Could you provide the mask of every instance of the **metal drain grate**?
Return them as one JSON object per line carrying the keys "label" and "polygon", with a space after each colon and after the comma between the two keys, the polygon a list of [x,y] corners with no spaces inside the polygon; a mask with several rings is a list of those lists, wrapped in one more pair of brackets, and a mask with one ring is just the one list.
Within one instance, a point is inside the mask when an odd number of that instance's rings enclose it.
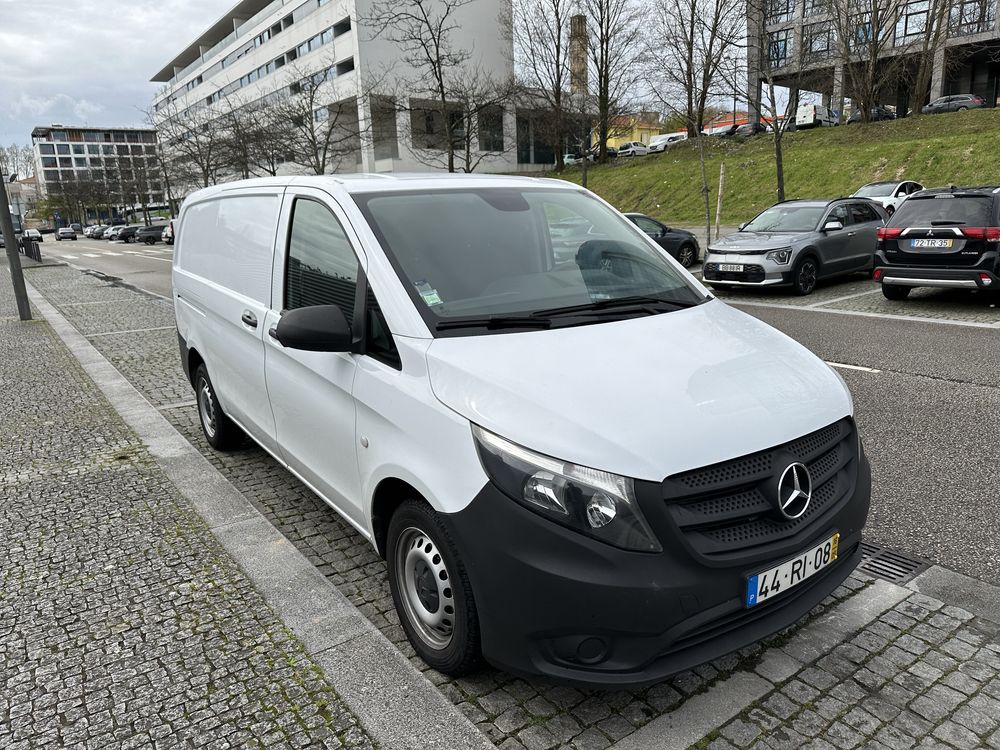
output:
{"label": "metal drain grate", "polygon": [[904,554],[873,543],[862,542],[862,561],[859,567],[868,573],[874,576],[896,584],[903,584],[911,580],[931,566],[929,561]]}

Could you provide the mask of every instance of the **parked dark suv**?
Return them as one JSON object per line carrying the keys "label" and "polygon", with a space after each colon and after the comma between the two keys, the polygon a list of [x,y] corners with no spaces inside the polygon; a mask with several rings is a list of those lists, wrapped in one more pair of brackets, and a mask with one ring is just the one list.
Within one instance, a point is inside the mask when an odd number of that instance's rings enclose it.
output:
{"label": "parked dark suv", "polygon": [[926,190],[911,194],[895,213],[885,227],[878,230],[874,278],[881,283],[883,293],[889,300],[905,300],[913,287],[963,288],[967,289],[996,288],[1000,285],[1000,271],[998,247],[1000,238],[1000,187],[976,187]]}

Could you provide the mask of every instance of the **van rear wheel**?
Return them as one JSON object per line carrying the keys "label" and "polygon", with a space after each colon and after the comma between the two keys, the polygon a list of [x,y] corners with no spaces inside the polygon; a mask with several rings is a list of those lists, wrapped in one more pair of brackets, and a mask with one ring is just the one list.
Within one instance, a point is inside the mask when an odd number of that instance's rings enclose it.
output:
{"label": "van rear wheel", "polygon": [[387,552],[390,588],[394,604],[402,626],[418,655],[432,668],[452,676],[462,676],[476,669],[481,661],[481,646],[478,616],[470,581],[447,529],[433,509],[423,502],[412,499],[404,502],[393,515],[388,531]]}
{"label": "van rear wheel", "polygon": [[206,438],[211,447],[220,451],[232,450],[240,446],[243,440],[243,435],[239,427],[226,416],[219,403],[206,368],[203,363],[197,369],[194,382],[199,418]]}

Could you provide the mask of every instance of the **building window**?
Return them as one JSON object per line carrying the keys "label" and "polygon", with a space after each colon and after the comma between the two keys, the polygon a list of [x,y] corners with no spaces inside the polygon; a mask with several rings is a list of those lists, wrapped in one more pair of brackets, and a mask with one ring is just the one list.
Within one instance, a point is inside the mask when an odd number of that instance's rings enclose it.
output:
{"label": "building window", "polygon": [[342,76],[354,70],[355,66],[353,57],[337,62],[335,68],[337,76]]}
{"label": "building window", "polygon": [[900,11],[895,28],[895,44],[900,45],[908,44],[915,41],[926,32],[930,7],[930,0],[917,0],[906,4]]}
{"label": "building window", "polygon": [[350,31],[351,29],[351,19],[348,17],[339,22],[333,26],[333,32],[335,37],[338,37]]}
{"label": "building window", "polygon": [[498,152],[503,152],[504,146],[503,109],[499,106],[491,106],[480,111],[478,116],[479,138],[479,151]]}
{"label": "building window", "polygon": [[58,165],[56,157],[52,156],[53,157],[43,157],[41,160],[43,168],[57,168]]}
{"label": "building window", "polygon": [[803,53],[807,60],[812,61],[827,59],[834,51],[834,34],[830,22],[822,22],[804,26],[803,31]]}
{"label": "building window", "polygon": [[804,0],[804,15],[808,17],[809,16],[824,14],[829,11],[829,0]]}
{"label": "building window", "polygon": [[77,168],[86,168],[88,165],[86,158],[74,158],[74,166]]}
{"label": "building window", "polygon": [[786,29],[768,34],[768,59],[772,68],[780,68],[788,64],[792,53],[792,30]]}
{"label": "building window", "polygon": [[55,155],[55,146],[52,144],[39,144],[39,153],[43,155]]}
{"label": "building window", "polygon": [[57,153],[60,155],[70,155],[70,146],[67,144],[57,144],[56,147]]}
{"label": "building window", "polygon": [[81,155],[85,154],[85,146],[81,145],[72,145],[72,151],[74,155]]}
{"label": "building window", "polygon": [[386,97],[372,97],[371,103],[372,117],[372,132],[375,160],[399,157],[398,143],[396,103],[394,99]]}
{"label": "building window", "polygon": [[69,157],[59,157],[59,164],[60,168],[66,168],[71,169],[73,165],[73,160]]}
{"label": "building window", "polygon": [[786,21],[791,19],[794,12],[795,4],[794,0],[768,0],[766,8],[766,23],[769,25]]}
{"label": "building window", "polygon": [[862,50],[871,45],[874,39],[874,26],[872,20],[872,14],[868,12],[853,14],[850,18],[849,27],[852,31],[851,35],[848,41],[851,51]]}
{"label": "building window", "polygon": [[952,33],[959,35],[964,35],[980,33],[991,30],[995,22],[995,0],[957,0],[951,11],[950,25]]}

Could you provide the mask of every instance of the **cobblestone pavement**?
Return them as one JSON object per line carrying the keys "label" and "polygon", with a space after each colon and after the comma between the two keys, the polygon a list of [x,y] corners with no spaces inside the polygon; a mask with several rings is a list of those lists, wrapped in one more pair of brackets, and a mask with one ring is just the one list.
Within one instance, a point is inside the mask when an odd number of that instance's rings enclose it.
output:
{"label": "cobblestone pavement", "polygon": [[712,750],[806,748],[829,750],[862,747],[877,750],[908,748],[1000,748],[1000,646],[997,642],[997,625],[935,599],[915,593],[854,636],[750,705],[736,718],[710,734],[699,744]]}
{"label": "cobblestone pavement", "polygon": [[[0,538],[4,539],[0,565],[0,748],[245,748],[286,747],[373,748],[374,744],[310,659],[173,486],[44,321],[17,322],[9,283],[0,282],[0,360],[2,447],[0,454]],[[9,278],[7,267],[0,263],[0,278]]]}
{"label": "cobblestone pavement", "polygon": [[[783,646],[803,623],[767,641],[647,689],[615,692],[590,691],[521,679],[490,668],[471,678],[454,680],[428,669],[412,652],[393,612],[383,563],[369,544],[291,475],[253,444],[236,453],[220,454],[207,448],[200,429],[188,386],[176,360],[176,341],[161,330],[117,335],[92,335],[108,329],[95,303],[87,313],[77,313],[67,300],[84,296],[97,303],[107,288],[112,309],[120,309],[120,289],[71,269],[32,270],[28,280],[90,336],[90,341],[134,383],[203,454],[293,543],[497,745],[507,750],[570,747],[579,750],[607,747],[684,706],[688,699],[723,683],[728,675],[757,668],[763,655]],[[872,675],[881,675],[882,659],[891,660],[924,630],[918,624],[940,629],[938,616],[952,617],[964,635],[977,638],[989,654],[993,637],[989,623],[961,619],[956,609],[915,617],[901,604],[898,611],[868,625],[856,637],[871,643],[886,637],[896,614],[914,619],[913,627],[896,632],[893,642],[867,659],[823,662],[776,686],[775,691],[735,721],[706,736],[700,745],[726,747],[728,742],[743,747],[762,741],[773,747],[797,747],[808,722],[823,720],[857,732],[857,743],[834,739],[834,730],[816,730],[818,748],[826,741],[843,748],[858,746],[887,727],[896,716],[883,720],[869,733],[857,731],[851,723],[871,701],[884,701]],[[857,573],[812,615],[863,596],[872,581]],[[909,746],[938,737],[931,731],[886,746]],[[827,697],[843,705],[841,713],[831,714],[834,703],[824,703],[825,714],[816,706]],[[929,657],[920,656],[906,666],[919,672]],[[922,695],[912,683],[900,685],[915,699]],[[988,682],[972,697],[989,699]],[[957,668],[976,659],[952,656]],[[165,302],[149,298],[145,305],[168,308]],[[791,712],[786,704],[797,696],[803,698]],[[118,321],[122,331],[137,328],[125,320]],[[821,685],[825,675],[834,675],[837,683]],[[842,675],[847,663],[857,666],[856,671]],[[145,321],[163,313],[158,310],[143,317]],[[920,713],[905,703],[907,713]],[[847,656],[835,649],[832,657]]]}

